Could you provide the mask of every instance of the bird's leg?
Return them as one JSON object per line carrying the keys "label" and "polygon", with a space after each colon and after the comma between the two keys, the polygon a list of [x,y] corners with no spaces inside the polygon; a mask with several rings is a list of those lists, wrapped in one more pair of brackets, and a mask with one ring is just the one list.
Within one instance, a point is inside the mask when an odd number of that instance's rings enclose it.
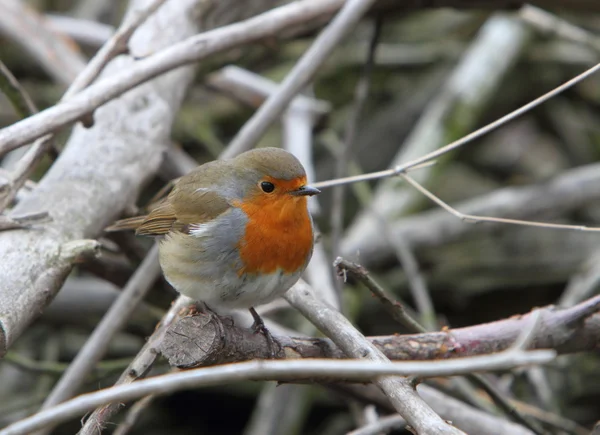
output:
{"label": "bird's leg", "polygon": [[276,357],[275,349],[275,343],[281,350],[281,345],[272,335],[265,325],[262,319],[253,307],[250,307],[249,310],[254,320],[251,329],[256,333],[261,333],[265,336],[270,354],[272,359]]}

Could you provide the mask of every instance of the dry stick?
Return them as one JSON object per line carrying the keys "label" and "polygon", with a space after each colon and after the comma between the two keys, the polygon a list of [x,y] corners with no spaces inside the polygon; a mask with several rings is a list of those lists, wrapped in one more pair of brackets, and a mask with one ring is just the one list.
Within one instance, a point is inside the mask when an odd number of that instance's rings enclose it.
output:
{"label": "dry stick", "polygon": [[[334,263],[334,267],[344,274],[348,273],[364,285],[381,301],[383,306],[392,316],[395,320],[404,325],[412,332],[421,333],[427,332],[427,329],[421,325],[407,312],[402,304],[390,298],[385,290],[371,277],[366,269],[361,266],[338,257]],[[536,422],[530,421],[520,414],[512,404],[490,383],[480,375],[476,374],[468,374],[467,378],[481,387],[486,391],[497,405],[516,422],[525,426],[537,434],[543,434],[545,430]],[[529,326],[523,332],[512,345],[511,348],[524,350],[535,336],[541,321],[541,310],[535,310],[531,315]]]}
{"label": "dry stick", "polygon": [[[372,32],[370,39],[365,62],[357,84],[354,90],[354,102],[352,111],[346,122],[345,130],[344,147],[340,149],[337,158],[337,162],[335,170],[336,178],[341,178],[345,176],[347,172],[347,168],[352,147],[356,139],[357,128],[360,121],[370,92],[372,71],[374,67],[377,46],[378,46],[383,25],[383,18],[379,17],[374,20]],[[331,241],[331,258],[334,259],[339,255],[343,227],[345,186],[341,185],[334,188],[332,192],[330,221],[331,231],[330,237]],[[342,285],[341,281],[337,281],[336,290],[341,301]]]}
{"label": "dry stick", "polygon": [[0,130],[0,156],[41,136],[79,119],[83,116],[134,87],[164,73],[229,49],[274,35],[295,25],[307,22],[316,18],[331,14],[343,4],[344,0],[302,0],[276,8],[252,18],[228,25],[188,38],[139,61],[126,71],[117,73],[103,79],[74,96],[66,102],[47,109],[32,117]]}
{"label": "dry stick", "polygon": [[419,269],[419,265],[411,248],[404,240],[394,238],[391,233],[389,224],[384,217],[379,214],[373,209],[370,209],[382,223],[382,227],[391,244],[402,267],[409,284],[409,288],[419,315],[420,320],[426,329],[431,330],[437,329],[437,322],[436,315],[432,299],[424,278]]}
{"label": "dry stick", "polygon": [[[75,79],[64,94],[59,103],[65,102],[90,84],[100,73],[105,66],[115,57],[124,52],[131,37],[136,29],[145,22],[145,20],[163,4],[165,0],[156,0],[147,8],[133,13],[130,19],[125,22],[109,40],[95,55]],[[49,134],[39,138],[20,160],[16,163],[8,191],[0,196],[0,213],[11,203],[19,190],[32,173],[35,167],[53,144],[53,135]]]}
{"label": "dry stick", "polygon": [[[25,154],[16,164],[12,172],[8,174],[5,186],[0,185],[0,215],[11,202],[12,202],[18,191],[25,183],[35,167],[52,145],[52,140],[48,140],[38,141],[35,146],[31,147]],[[36,105],[31,98],[4,64],[0,60],[0,89],[2,89],[12,103],[21,118],[24,118],[38,112]]]}
{"label": "dry stick", "polygon": [[138,400],[129,410],[123,422],[117,427],[113,433],[113,435],[126,435],[133,427],[141,414],[151,403],[155,399],[156,395],[148,395]]}
{"label": "dry stick", "polygon": [[[122,374],[115,385],[128,385],[132,383],[149,371],[158,355],[158,348],[165,334],[171,325],[179,318],[180,312],[184,311],[194,301],[184,296],[180,296],[173,304],[171,308],[163,318],[155,331],[144,346]],[[102,403],[87,419],[79,433],[81,435],[92,435],[97,433],[99,428],[102,428],[107,420],[116,412],[121,405],[120,403],[110,403],[106,402],[107,404]],[[160,273],[160,269],[158,266],[151,273]],[[147,258],[153,257],[158,260],[156,251],[152,256],[148,255]]]}
{"label": "dry stick", "polygon": [[[191,368],[245,361],[255,358],[268,360],[270,353],[266,341],[246,328],[233,325],[218,317],[196,316],[186,316],[178,321],[168,332],[160,346],[161,353],[174,366],[181,368]],[[424,360],[447,359],[501,352],[511,347],[524,330],[530,326],[531,313],[473,326],[419,334],[410,334],[368,337],[370,341],[392,360]],[[537,332],[532,346],[537,349],[551,348],[565,354],[594,350],[600,340],[600,295],[568,309],[558,309],[552,306],[542,308],[543,329]],[[277,336],[283,347],[283,356],[290,358],[318,358],[341,359],[348,357],[328,338],[300,337],[285,332]]]}
{"label": "dry stick", "polygon": [[280,115],[292,99],[313,77],[321,66],[327,59],[342,39],[357,23],[375,0],[347,0],[340,11],[331,22],[321,33],[283,81],[278,92],[269,97],[261,107],[243,127],[234,138],[224,156],[228,157],[238,154],[251,148],[259,141],[270,126]]}
{"label": "dry stick", "polygon": [[137,307],[160,274],[160,270],[157,257],[158,247],[155,244],[111,307],[102,319],[45,401],[41,409],[46,409],[73,396],[81,386],[89,373],[101,359],[114,335],[125,325],[130,316]]}
{"label": "dry stick", "polygon": [[382,304],[384,308],[396,321],[402,324],[411,332],[425,333],[428,330],[422,326],[414,319],[414,315],[408,313],[404,303],[391,299],[383,288],[371,277],[366,269],[359,265],[344,259],[338,256],[332,265],[337,269],[339,274],[343,275],[347,274],[361,282],[367,288],[377,297]]}
{"label": "dry stick", "polygon": [[[600,191],[596,188],[600,182],[600,164],[590,164],[569,170],[547,181],[528,186],[502,188],[462,202],[456,207],[476,215],[497,215],[508,217],[525,219],[531,216],[550,213],[555,216],[578,208],[600,199]],[[416,214],[389,223],[394,238],[401,238],[414,247],[432,247],[455,240],[466,234],[483,233],[493,230],[498,225],[467,225],[445,210],[438,208]],[[378,263],[394,254],[385,235],[381,235],[369,241],[360,251],[365,265]],[[343,255],[355,255],[357,247],[351,240],[343,245]]]}
{"label": "dry stick", "polygon": [[[85,67],[85,58],[79,51],[76,45],[47,25],[43,17],[35,10],[19,0],[2,0],[2,12],[0,16],[0,31],[18,42],[31,54],[31,58],[40,63],[45,70],[56,80],[66,87],[70,84],[74,76]],[[36,138],[32,138],[28,142]]]}
{"label": "dry stick", "polygon": [[[318,300],[313,291],[305,282],[301,281],[291,288],[284,297],[289,302],[314,324],[351,358],[358,358],[385,363],[390,361],[358,331],[354,328],[346,318],[337,311]],[[392,405],[418,433],[429,434],[462,434],[463,432],[443,421],[420,397],[406,379],[394,377],[381,377],[374,381],[387,397]]]}
{"label": "dry stick", "polygon": [[66,101],[74,95],[85,88],[95,80],[110,60],[121,54],[125,53],[128,49],[127,45],[134,32],[166,1],[164,0],[155,0],[146,7],[140,10],[134,11],[129,15],[111,38],[101,47],[95,55],[88,63],[85,68],[76,78],[62,97],[61,102]]}
{"label": "dry stick", "polygon": [[12,73],[0,59],[0,89],[6,96],[20,118],[24,118],[38,111],[37,107],[31,98]]}
{"label": "dry stick", "polygon": [[588,46],[596,51],[600,51],[600,39],[595,35],[557,16],[537,7],[527,4],[520,9],[519,14],[521,18],[546,34],[545,36],[555,36],[581,44]]}
{"label": "dry stick", "polygon": [[499,223],[546,228],[555,229],[562,229],[595,232],[600,232],[600,227],[591,227],[576,225],[559,224],[531,221],[481,216],[461,213],[461,212],[453,208],[420,184],[407,174],[401,174],[399,175],[415,188],[438,205],[447,211],[465,222],[470,223],[488,222]]}
{"label": "dry stick", "polygon": [[[437,329],[437,324],[434,306],[426,284],[425,280],[420,272],[418,263],[408,243],[401,238],[396,238],[392,235],[388,221],[379,213],[371,207],[369,211],[381,224],[382,231],[389,243],[393,248],[397,258],[403,269],[408,281],[410,290],[420,315],[420,320],[427,330],[433,330]],[[372,191],[369,185],[366,183],[364,187],[365,195],[356,195],[362,206],[368,209],[370,201],[366,197],[368,191],[368,196],[372,198]],[[409,169],[408,171],[412,171],[435,164],[434,160]]]}
{"label": "dry stick", "polygon": [[64,15],[46,14],[45,17],[48,22],[62,33],[67,35],[74,40],[80,43],[94,47],[101,47],[104,43],[108,41],[115,31],[115,27],[93,20]]}
{"label": "dry stick", "polygon": [[359,428],[349,432],[345,435],[378,435],[384,433],[388,433],[389,431],[402,429],[406,427],[406,422],[401,416],[397,415],[392,415],[379,418],[378,420],[372,423],[367,424]]}
{"label": "dry stick", "polygon": [[7,217],[9,216],[0,215],[0,231],[3,231],[15,229],[22,229],[29,228],[30,224],[47,222],[49,220],[49,216],[48,212],[42,211],[44,212],[36,212],[19,216],[15,216]]}
{"label": "dry stick", "polygon": [[592,67],[570,80],[516,110],[481,128],[451,143],[423,156],[403,164],[399,165],[394,168],[365,174],[321,182],[313,184],[318,188],[325,188],[339,185],[372,180],[401,175],[407,170],[421,164],[437,158],[478,138],[513,120],[555,96],[561,93],[585,79],[600,70],[600,62]]}
{"label": "dry stick", "polygon": [[[96,137],[100,142],[104,139],[109,140],[114,146],[109,153],[99,154],[97,145],[85,153],[81,153],[81,146],[75,152],[82,156],[75,158],[76,163],[75,173],[87,167],[86,156],[92,155],[104,158],[104,155],[109,154],[108,163],[121,155],[126,163],[119,162],[127,167],[125,179],[117,176],[107,184],[103,178],[105,174],[93,174],[92,182],[88,182],[89,178],[88,172],[82,186],[76,183],[75,187],[79,187],[80,191],[90,186],[95,198],[97,192],[101,204],[108,199],[106,195],[102,198],[102,192],[107,190],[116,193],[116,189],[123,193],[123,198],[132,195],[144,178],[158,166],[161,144],[167,130],[161,123],[168,123],[170,119],[170,113],[179,103],[182,93],[182,87],[191,79],[192,71],[188,68],[177,70],[170,75],[159,79],[156,84],[149,84],[124,96],[122,100],[114,103],[111,108],[106,108],[98,117],[105,120],[107,114],[113,118],[127,113],[132,114],[135,122],[141,122],[142,127],[151,120],[151,128],[145,130],[143,136],[151,139],[151,143],[141,143],[138,139],[139,134],[132,138],[131,127],[120,131],[121,119],[115,119],[113,123],[108,126],[106,122],[103,127],[109,127],[116,126],[116,130],[108,129],[107,133],[103,131],[104,137]],[[49,296],[53,295],[52,290],[57,289],[63,281],[65,276],[71,270],[71,263],[67,264],[59,257],[56,262],[59,266],[54,265],[55,261],[51,251],[42,247],[38,251],[34,251],[32,256],[37,268],[30,271],[32,279],[37,278],[31,293],[35,294],[35,289],[39,289],[39,297],[33,301],[38,302],[34,306],[33,312],[48,302]],[[157,23],[150,23],[144,31],[144,47],[151,47],[162,46],[177,38],[195,33],[197,8],[192,1],[183,2],[178,1],[176,7],[171,4],[168,10],[162,9],[161,12],[172,20],[181,24],[177,30],[170,31],[163,35],[154,33],[158,30]],[[115,211],[110,211],[95,217],[97,210],[90,216],[90,210],[95,210],[92,204],[87,204],[85,195],[75,191],[75,198],[83,201],[83,206],[75,207],[73,211],[77,214],[77,221],[72,230],[60,227],[56,228],[57,238],[61,241],[82,233],[96,233],[103,225],[103,221],[114,216]],[[67,156],[62,160],[63,168],[59,165],[61,161],[52,167],[45,179],[53,176],[55,180],[58,173],[61,180],[73,180],[72,173],[64,167],[64,161],[73,162],[73,147],[67,147]],[[134,114],[129,108],[133,98],[141,97],[140,90],[144,93],[143,98],[150,98],[141,112],[138,103]],[[15,326],[10,322],[8,331],[12,333],[9,343],[22,331],[17,328],[24,329],[23,321]],[[74,141],[84,136],[88,138],[95,135],[94,131],[85,131],[78,129],[74,135]],[[142,163],[129,148],[146,149]],[[114,207],[118,204],[124,203],[124,199],[110,198],[110,207]],[[118,134],[123,132],[129,135],[120,142]],[[61,185],[53,184],[51,177],[48,185],[60,189]],[[170,86],[174,86],[174,92],[165,91]],[[29,315],[22,314],[21,318],[28,320]],[[5,343],[1,342],[3,352]],[[127,138],[127,144],[121,143]],[[138,367],[144,369],[141,362]],[[208,19],[215,18],[209,14]],[[98,143],[98,147],[106,143]],[[61,244],[53,243],[53,247]],[[48,239],[44,241],[49,246]],[[117,65],[112,64],[114,70]],[[122,145],[131,145],[126,148]],[[189,14],[184,12],[194,12]],[[119,168],[118,163],[116,173]]]}
{"label": "dry stick", "polygon": [[[516,349],[496,354],[449,360],[422,362],[400,362],[340,360],[339,361],[319,360],[253,361],[191,370],[158,376],[126,385],[121,385],[82,395],[49,409],[42,411],[0,430],[0,435],[14,435],[25,434],[49,425],[54,425],[76,416],[98,405],[115,401],[124,402],[151,394],[164,395],[183,389],[224,384],[246,380],[277,380],[292,381],[306,379],[340,379],[348,381],[372,381],[377,384],[393,376],[404,376],[414,373],[424,377],[450,376],[475,371],[507,369],[523,365],[548,363],[556,357],[556,352],[549,350],[524,351]],[[412,424],[422,434],[450,433],[463,433],[459,430],[438,432],[430,422],[420,421],[418,425]],[[452,428],[443,423],[442,430]],[[413,390],[416,400],[421,400]],[[411,407],[415,404],[407,403],[406,407]]]}

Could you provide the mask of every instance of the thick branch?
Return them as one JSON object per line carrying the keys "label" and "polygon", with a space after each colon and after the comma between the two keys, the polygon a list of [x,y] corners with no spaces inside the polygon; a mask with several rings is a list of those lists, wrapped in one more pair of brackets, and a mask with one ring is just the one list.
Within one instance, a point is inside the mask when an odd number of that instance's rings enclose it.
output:
{"label": "thick branch", "polygon": [[[267,359],[271,356],[265,337],[250,330],[234,326],[228,321],[215,316],[197,315],[182,318],[169,329],[161,345],[161,351],[171,365],[186,368],[245,361],[256,358]],[[454,358],[495,353],[506,349],[512,345],[522,331],[527,328],[531,313],[494,322],[440,332],[406,335],[394,335],[368,338],[371,342],[391,360],[428,360]],[[541,311],[541,323],[536,332],[531,345],[532,349],[554,349],[563,354],[600,349],[600,314],[592,314],[600,309],[600,295],[571,308],[561,310],[550,307]],[[277,340],[283,346],[278,358],[348,358],[330,339],[278,336]]]}
{"label": "thick branch", "polygon": [[[94,128],[87,130],[77,127],[59,158],[40,182],[36,189],[16,207],[13,213],[20,215],[35,211],[47,211],[53,220],[49,225],[28,231],[13,231],[0,234],[0,336],[0,356],[4,353],[34,317],[39,314],[60,287],[71,268],[72,259],[60,253],[62,246],[69,241],[96,236],[128,204],[132,202],[147,179],[158,169],[170,132],[171,124],[193,74],[192,68],[181,68],[143,85],[96,111]],[[136,54],[154,52],[197,33],[199,22],[206,28],[241,18],[244,13],[251,14],[272,5],[271,0],[256,0],[246,3],[246,8],[227,8],[226,2],[219,2],[219,7],[204,1],[200,7],[196,0],[187,0],[167,3],[136,32],[129,45],[132,52]],[[107,66],[105,74],[113,77],[132,69],[135,62],[131,57],[121,56]],[[202,16],[205,6],[211,12]],[[172,30],[165,33],[165,26]]]}

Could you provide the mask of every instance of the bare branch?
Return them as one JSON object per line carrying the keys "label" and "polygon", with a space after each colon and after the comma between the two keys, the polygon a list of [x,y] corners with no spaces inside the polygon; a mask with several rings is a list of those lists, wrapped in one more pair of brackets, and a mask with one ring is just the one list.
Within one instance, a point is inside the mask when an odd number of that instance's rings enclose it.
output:
{"label": "bare branch", "polygon": [[[137,193],[147,178],[158,168],[169,132],[170,123],[183,96],[186,84],[192,79],[193,70],[185,68],[160,78],[137,89],[96,113],[96,126],[92,129],[77,128],[59,157],[33,191],[17,204],[12,214],[21,215],[42,210],[48,212],[53,222],[33,231],[0,232],[0,274],[3,278],[0,283],[0,356],[7,349],[59,289],[72,266],[71,259],[60,255],[61,247],[67,242],[98,234]],[[195,0],[187,0],[160,9],[162,19],[169,20],[176,30],[165,35],[158,22],[151,18],[138,31],[146,40],[131,41],[146,49],[153,47],[159,49],[197,32]],[[110,73],[128,69],[133,62],[123,56],[106,67]]]}
{"label": "bare branch", "polygon": [[77,93],[84,89],[96,79],[108,62],[118,55],[125,53],[130,39],[135,31],[166,1],[164,0],[153,0],[151,3],[140,10],[134,10],[127,16],[124,22],[114,34],[101,48],[89,62],[83,71],[78,75],[62,98],[61,102],[67,100]]}
{"label": "bare branch", "polygon": [[[586,205],[600,199],[600,193],[597,188],[600,178],[600,165],[592,164],[566,171],[551,180],[530,186],[502,188],[482,196],[468,200],[456,205],[457,209],[463,210],[463,215],[474,216],[495,216],[518,221],[534,216],[545,215],[557,216]],[[416,248],[424,246],[435,246],[458,238],[468,232],[487,232],[496,227],[490,224],[468,225],[443,210],[432,210],[390,222],[390,231],[394,238],[399,238]],[[342,255],[350,257],[360,250],[362,264],[367,267],[393,255],[393,251],[387,239],[378,233],[365,244],[362,237],[347,237],[342,246]]]}
{"label": "bare branch", "polygon": [[73,396],[83,383],[86,377],[96,364],[100,361],[113,337],[124,325],[159,275],[159,268],[157,256],[157,247],[156,244],[131,278],[115,302],[111,306],[91,335],[47,398],[44,402],[42,409],[46,409]]}
{"label": "bare branch", "polygon": [[[385,355],[368,341],[361,333],[354,328],[348,320],[337,311],[319,300],[314,294],[313,290],[304,282],[300,281],[286,293],[285,298],[320,330],[333,340],[333,341],[348,357],[364,359],[384,364],[390,362]],[[417,432],[432,434],[461,434],[461,431],[443,421],[418,395],[406,379],[394,377],[381,377],[374,382],[385,394],[395,408]]]}
{"label": "bare branch", "polygon": [[311,46],[296,64],[291,72],[286,76],[277,93],[270,96],[267,100],[237,134],[231,142],[225,157],[237,154],[254,147],[270,126],[280,115],[297,93],[310,82],[322,64],[332,52],[342,39],[355,25],[374,2],[374,0],[347,0],[338,14],[316,39]]}
{"label": "bare branch", "polygon": [[[2,6],[2,14],[0,14],[0,31],[9,37],[14,39],[28,51],[35,60],[41,63],[44,68],[60,83],[66,87],[85,66],[85,59],[73,43],[50,27],[44,18],[38,14],[35,10],[19,0],[4,0]],[[36,138],[31,138],[25,142],[29,142]]]}
{"label": "bare branch", "polygon": [[328,16],[343,4],[343,0],[302,0],[288,5],[273,9],[255,17],[194,36],[168,47],[134,63],[127,70],[114,73],[79,93],[63,103],[45,110],[34,116],[0,130],[0,155],[81,118],[81,117],[134,87],[166,72],[197,61],[217,53],[273,35],[296,24],[306,22],[321,16]]}
{"label": "bare branch", "polygon": [[[252,358],[267,359],[270,355],[266,341],[247,329],[232,325],[216,316],[197,315],[180,318],[168,328],[164,340],[157,346],[173,367],[188,368],[245,361]],[[524,330],[531,326],[531,313],[494,322],[443,331],[416,334],[369,337],[370,342],[392,360],[424,360],[456,358],[505,351],[512,346]],[[600,297],[595,297],[576,306],[562,310],[551,307],[540,310],[542,322],[536,331],[531,344],[532,349],[554,349],[562,354],[594,350],[600,337],[600,314],[596,314],[600,305]],[[279,335],[276,340],[283,346],[281,358],[327,358],[338,359],[348,357],[328,339],[294,337]]]}
{"label": "bare branch", "polygon": [[[149,378],[130,384],[117,386],[91,393],[82,395],[15,423],[0,431],[0,435],[17,435],[26,434],[46,426],[57,424],[105,403],[130,401],[150,394],[163,395],[183,389],[221,384],[244,380],[278,380],[293,381],[301,379],[329,378],[359,381],[372,380],[377,383],[380,378],[386,375],[404,376],[414,374],[421,376],[446,376],[481,370],[504,369],[520,365],[539,364],[551,361],[555,356],[554,352],[538,350],[529,352],[513,351],[487,356],[474,357],[463,359],[429,362],[404,362],[398,363],[348,360],[342,361],[318,360],[257,361],[191,370]],[[417,427],[423,427],[423,421]],[[454,433],[463,433],[456,429]],[[424,423],[431,427],[431,422]]]}
{"label": "bare branch", "polygon": [[489,222],[498,223],[529,226],[552,229],[560,229],[596,232],[600,231],[600,227],[590,227],[579,225],[557,224],[542,222],[529,221],[494,217],[489,217],[462,213],[447,204],[408,175],[401,174],[401,177],[423,194],[445,210],[467,223]]}

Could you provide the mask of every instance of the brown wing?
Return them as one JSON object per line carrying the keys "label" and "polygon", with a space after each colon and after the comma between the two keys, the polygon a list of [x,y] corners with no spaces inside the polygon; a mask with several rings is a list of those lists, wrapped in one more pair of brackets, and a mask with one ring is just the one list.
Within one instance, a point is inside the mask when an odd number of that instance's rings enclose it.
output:
{"label": "brown wing", "polygon": [[201,166],[189,174],[179,179],[169,196],[157,204],[147,216],[141,216],[120,220],[106,229],[106,231],[115,231],[135,229],[137,235],[157,236],[166,234],[170,231],[178,231],[187,232],[189,225],[203,223],[215,218],[231,207],[227,200],[209,187],[204,187],[202,182],[207,172],[212,172],[210,179],[215,179],[214,175],[218,176],[213,165],[209,164]]}

